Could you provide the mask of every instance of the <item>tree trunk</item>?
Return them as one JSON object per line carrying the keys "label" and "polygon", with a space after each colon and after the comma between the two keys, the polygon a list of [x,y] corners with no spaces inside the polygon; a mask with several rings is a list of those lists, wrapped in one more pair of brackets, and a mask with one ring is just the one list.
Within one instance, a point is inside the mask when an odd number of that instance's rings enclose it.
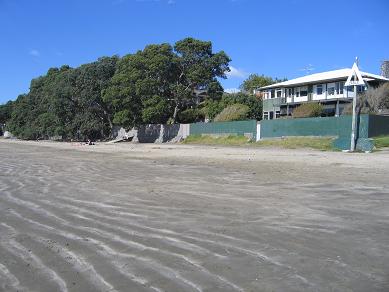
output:
{"label": "tree trunk", "polygon": [[173,119],[173,123],[176,123],[176,121],[178,113],[178,105],[177,103],[174,110]]}
{"label": "tree trunk", "polygon": [[109,124],[110,130],[109,138],[112,138],[113,136],[112,129],[113,131],[113,123],[111,119],[111,115],[106,108],[102,105],[98,103],[97,104],[103,111],[104,115],[106,118]]}

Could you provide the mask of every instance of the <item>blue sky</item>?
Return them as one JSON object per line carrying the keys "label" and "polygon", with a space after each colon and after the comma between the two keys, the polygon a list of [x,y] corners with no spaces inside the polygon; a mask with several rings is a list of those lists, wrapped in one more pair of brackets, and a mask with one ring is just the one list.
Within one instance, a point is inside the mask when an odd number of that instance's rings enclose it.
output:
{"label": "blue sky", "polygon": [[31,79],[45,73],[49,68],[64,65],[76,66],[96,60],[99,56],[123,55],[134,52],[151,43],[174,42],[188,36],[213,41],[215,51],[224,50],[232,59],[232,74],[222,83],[226,89],[237,88],[249,73],[258,73],[281,78],[292,78],[307,74],[352,66],[355,56],[359,56],[361,70],[378,74],[381,61],[389,58],[389,0],[350,1],[332,0],[327,1],[303,0],[277,1],[241,0],[0,0],[0,103],[16,98],[18,94],[27,92]]}

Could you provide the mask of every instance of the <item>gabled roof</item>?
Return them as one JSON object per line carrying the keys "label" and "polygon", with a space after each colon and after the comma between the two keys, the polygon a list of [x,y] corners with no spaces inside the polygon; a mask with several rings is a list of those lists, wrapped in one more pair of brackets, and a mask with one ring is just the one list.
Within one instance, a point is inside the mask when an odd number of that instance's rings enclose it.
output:
{"label": "gabled roof", "polygon": [[[335,80],[347,79],[351,72],[351,67],[342,69],[313,74],[302,77],[297,78],[282,82],[266,86],[259,88],[260,89],[270,89],[274,88],[294,86],[321,82]],[[362,77],[368,81],[376,80],[385,82],[385,81],[389,82],[389,79],[382,76],[365,72],[361,72]]]}

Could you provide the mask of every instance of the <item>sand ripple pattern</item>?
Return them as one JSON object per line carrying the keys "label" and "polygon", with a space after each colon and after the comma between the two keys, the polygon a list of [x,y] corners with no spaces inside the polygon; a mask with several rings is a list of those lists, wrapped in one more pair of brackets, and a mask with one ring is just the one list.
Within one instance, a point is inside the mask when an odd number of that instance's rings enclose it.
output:
{"label": "sand ripple pattern", "polygon": [[[101,154],[64,151],[34,147],[0,145],[0,291],[252,291],[320,291],[327,284],[324,280],[305,269],[301,262],[308,261],[311,250],[303,245],[300,240],[314,241],[319,237],[335,236],[341,228],[326,212],[294,202],[285,203],[281,200],[274,204],[265,196],[274,194],[273,186],[255,180],[252,173],[195,164],[181,164],[148,160],[141,161],[127,157],[109,156]],[[319,255],[312,265],[317,268],[328,267],[326,277],[332,279],[334,291],[339,287],[336,281],[345,276],[349,282],[360,280],[364,283],[360,288],[372,287],[379,290],[386,281],[384,275],[345,261],[334,254]],[[296,185],[301,195],[295,200],[305,200],[315,192]],[[307,214],[316,216],[317,224],[306,219]],[[376,251],[385,248],[376,242]],[[293,249],[284,243],[291,239]]]}

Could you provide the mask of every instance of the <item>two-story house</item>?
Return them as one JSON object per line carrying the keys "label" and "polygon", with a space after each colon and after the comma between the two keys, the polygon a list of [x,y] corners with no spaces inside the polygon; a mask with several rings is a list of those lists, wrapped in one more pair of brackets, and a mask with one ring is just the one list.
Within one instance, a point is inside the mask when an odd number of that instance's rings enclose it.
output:
{"label": "two-story house", "polygon": [[[288,116],[292,114],[294,108],[306,102],[320,102],[324,107],[325,114],[329,116],[333,115],[337,116],[341,114],[344,108],[345,104],[352,102],[354,95],[353,87],[345,87],[344,85],[352,69],[346,69],[337,70],[313,74],[279,83],[274,84],[256,89],[255,93],[261,95],[263,102],[263,119],[274,119],[283,116]],[[368,87],[372,86],[374,87],[378,86],[384,82],[389,82],[389,79],[379,75],[361,72],[362,77]],[[360,92],[366,90],[366,86],[359,86],[357,90]]]}

